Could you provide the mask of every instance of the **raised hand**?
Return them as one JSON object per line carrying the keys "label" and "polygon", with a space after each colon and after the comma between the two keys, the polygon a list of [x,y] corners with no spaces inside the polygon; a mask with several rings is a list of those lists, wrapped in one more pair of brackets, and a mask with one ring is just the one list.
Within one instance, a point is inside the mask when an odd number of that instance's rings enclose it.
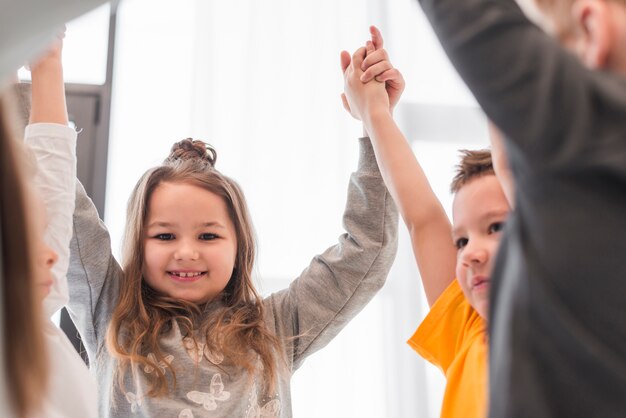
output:
{"label": "raised hand", "polygon": [[382,176],[410,232],[413,249],[429,304],[433,304],[455,278],[456,250],[451,239],[451,226],[445,211],[433,191],[409,144],[393,119],[392,112],[404,89],[404,80],[399,71],[393,68],[383,47],[382,37],[377,28],[371,26],[370,31],[372,38],[351,57],[346,51],[341,52],[341,64],[345,81],[343,98],[344,106],[354,117],[363,121],[364,135],[370,138]]}
{"label": "raised hand", "polygon": [[56,38],[42,54],[37,58],[32,61],[27,63],[24,67],[31,72],[37,69],[37,67],[48,65],[50,63],[55,66],[61,61],[62,55],[63,40],[65,36],[66,29],[64,25],[63,28],[56,33]]}
{"label": "raised hand", "polygon": [[37,61],[31,65],[32,85],[32,103],[30,119],[30,123],[54,123],[68,125],[68,118],[66,105],[62,63],[62,47],[64,35],[64,31],[58,34],[58,39],[53,43],[45,54]]}
{"label": "raised hand", "polygon": [[344,91],[342,97],[344,108],[354,117],[359,120],[363,120],[364,117],[376,111],[384,111],[389,112],[389,98],[385,88],[385,83],[379,82],[375,80],[364,84],[361,80],[363,73],[361,67],[366,55],[366,47],[360,47],[351,57],[347,51],[341,51],[341,66],[344,76]]}
{"label": "raised hand", "polygon": [[374,26],[370,26],[371,40],[367,41],[366,46],[366,56],[361,65],[361,70],[364,72],[361,77],[361,81],[366,83],[373,79],[377,81],[385,83],[385,87],[389,97],[390,111],[392,112],[399,100],[405,88],[405,82],[400,71],[393,67],[389,59],[387,52],[383,47],[383,38],[381,33],[378,28]]}

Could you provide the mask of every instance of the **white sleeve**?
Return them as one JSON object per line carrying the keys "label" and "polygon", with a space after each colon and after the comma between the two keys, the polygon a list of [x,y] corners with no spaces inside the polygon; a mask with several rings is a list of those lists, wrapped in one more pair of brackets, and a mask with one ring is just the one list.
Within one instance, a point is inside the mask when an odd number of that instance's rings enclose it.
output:
{"label": "white sleeve", "polygon": [[52,270],[54,281],[51,291],[44,301],[44,313],[49,317],[69,302],[69,295],[66,276],[69,262],[69,245],[73,232],[72,222],[75,203],[76,171],[76,144],[77,134],[74,129],[64,125],[45,123],[29,124],[25,130],[25,141],[32,151],[37,161],[38,166],[34,181],[37,191],[41,197],[47,212],[48,224],[45,237],[46,242],[58,255],[58,260]]}

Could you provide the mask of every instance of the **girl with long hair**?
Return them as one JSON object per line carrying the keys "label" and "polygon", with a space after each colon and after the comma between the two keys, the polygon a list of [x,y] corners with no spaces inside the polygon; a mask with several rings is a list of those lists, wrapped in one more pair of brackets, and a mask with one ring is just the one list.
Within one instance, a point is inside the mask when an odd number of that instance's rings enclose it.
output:
{"label": "girl with long hair", "polygon": [[[7,213],[7,229],[24,222],[30,231],[30,254],[33,259],[33,270],[14,271],[6,276],[8,281],[16,282],[15,286],[7,291],[6,298],[9,303],[23,303],[19,297],[18,286],[28,287],[29,281],[23,279],[32,275],[37,297],[36,304],[30,312],[45,320],[39,328],[29,328],[27,316],[10,313],[8,318],[13,330],[6,339],[19,358],[24,356],[29,364],[26,368],[19,362],[14,365],[9,361],[10,372],[8,378],[11,385],[26,382],[26,397],[20,394],[13,397],[17,415],[32,418],[97,418],[97,399],[95,382],[84,363],[62,331],[49,318],[65,304],[69,298],[65,276],[69,259],[69,244],[72,234],[72,215],[75,198],[77,133],[69,124],[66,105],[61,58],[62,42],[59,38],[45,54],[31,65],[32,89],[24,88],[15,89],[22,93],[21,102],[28,105],[31,101],[29,95],[32,90],[32,108],[25,107],[24,118],[30,117],[24,133],[26,149],[22,155],[10,154],[7,163],[26,168],[27,180],[24,185],[25,206],[21,211]],[[23,239],[29,235],[11,231],[6,248],[21,248]],[[34,345],[26,340],[34,331],[43,341],[43,346]],[[33,368],[43,362],[47,365],[47,375],[31,372]],[[17,183],[12,188],[3,183],[3,194],[7,189],[20,190]],[[44,350],[44,353],[34,353],[35,349]],[[14,260],[10,255],[3,259]]]}
{"label": "girl with long hair", "polygon": [[72,235],[72,213],[74,208],[76,181],[76,153],[77,133],[69,124],[63,76],[62,51],[64,32],[60,32],[59,38],[40,59],[30,65],[32,80],[32,105],[30,111],[29,125],[25,129],[25,142],[37,163],[32,181],[37,194],[35,201],[45,219],[40,235],[55,253],[55,261],[50,267],[45,285],[43,305],[45,314],[44,331],[50,368],[47,390],[43,398],[42,418],[97,418],[97,397],[95,380],[63,331],[48,318],[68,303],[69,295],[66,276],[69,261],[69,245]]}
{"label": "girl with long hair", "polygon": [[351,320],[383,285],[397,249],[397,212],[381,178],[369,139],[361,138],[358,169],[351,177],[344,220],[345,231],[338,243],[313,259],[308,267],[285,289],[262,299],[251,282],[256,250],[252,225],[245,198],[236,182],[215,169],[216,150],[202,142],[187,139],[175,144],[163,164],[147,171],[136,185],[129,201],[121,267],[111,254],[109,235],[81,186],[77,192],[69,278],[71,298],[70,311],[78,327],[101,387],[100,412],[102,417],[156,416],[191,417],[291,417],[290,378],[306,357],[326,345]]}
{"label": "girl with long hair", "polygon": [[4,394],[8,399],[0,407],[3,416],[26,417],[41,408],[42,404],[41,400],[47,386],[48,368],[41,310],[41,299],[39,282],[45,280],[45,275],[39,274],[37,251],[39,237],[34,213],[31,208],[31,196],[25,179],[23,150],[14,137],[13,106],[7,103],[7,97],[3,96],[0,100],[0,237],[1,257],[0,261],[1,329],[3,378],[6,389]]}

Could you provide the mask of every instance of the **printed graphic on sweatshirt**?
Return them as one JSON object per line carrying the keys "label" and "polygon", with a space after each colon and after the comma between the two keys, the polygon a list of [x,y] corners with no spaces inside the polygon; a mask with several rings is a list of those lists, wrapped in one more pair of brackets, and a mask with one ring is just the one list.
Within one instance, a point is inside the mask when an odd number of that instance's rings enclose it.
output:
{"label": "printed graphic on sweatshirt", "polygon": [[127,392],[126,391],[125,396],[130,405],[132,414],[133,413],[137,413],[140,408],[142,405],[142,397],[131,392]]}
{"label": "printed graphic on sweatshirt", "polygon": [[227,401],[230,397],[230,392],[224,390],[224,385],[220,374],[216,373],[211,380],[210,388],[208,393],[196,391],[187,392],[187,398],[193,402],[203,406],[204,409],[211,411],[216,410],[218,406],[217,401]]}
{"label": "printed graphic on sweatshirt", "polygon": [[261,407],[258,400],[257,388],[256,383],[252,389],[252,393],[250,399],[250,404],[246,413],[246,418],[278,418],[280,415],[281,403],[278,398],[273,399],[266,403]]}
{"label": "printed graphic on sweatshirt", "polygon": [[[155,363],[162,373],[165,373],[166,366],[171,364],[174,359],[174,355],[167,355],[164,359],[164,361],[157,362],[156,356],[152,353],[149,353],[147,357],[151,362]],[[155,368],[147,364],[144,368],[144,372],[148,374],[155,372]]]}
{"label": "printed graphic on sweatshirt", "polygon": [[179,415],[178,418],[194,418],[194,416],[191,410],[187,408],[187,409],[182,410]]}
{"label": "printed graphic on sweatshirt", "polygon": [[200,363],[205,356],[212,364],[218,365],[222,363],[224,359],[224,357],[222,353],[212,351],[205,343],[196,342],[193,338],[189,337],[185,337],[183,340],[183,344],[188,354],[192,360],[196,363]]}

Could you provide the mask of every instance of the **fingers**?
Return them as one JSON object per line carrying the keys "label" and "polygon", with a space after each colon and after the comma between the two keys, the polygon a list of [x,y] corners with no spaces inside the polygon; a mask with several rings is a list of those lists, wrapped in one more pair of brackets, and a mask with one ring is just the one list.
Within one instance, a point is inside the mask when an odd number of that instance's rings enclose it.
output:
{"label": "fingers", "polygon": [[340,60],[342,72],[345,73],[346,69],[347,69],[351,62],[351,58],[350,54],[346,51],[345,50],[340,52]]}
{"label": "fingers", "polygon": [[381,49],[383,46],[383,39],[382,35],[380,31],[377,27],[372,25],[369,29],[370,29],[371,38],[373,45],[376,50]]}
{"label": "fingers", "polygon": [[[369,51],[361,66],[361,69],[364,71],[368,69],[371,66],[382,61],[389,61],[388,55],[385,49],[381,49],[370,52]],[[372,44],[369,40],[367,44]]]}
{"label": "fingers", "polygon": [[352,61],[354,66],[354,68],[361,68],[362,66],[363,61],[365,58],[366,52],[366,48],[364,47],[360,47],[362,48],[357,49],[353,55],[352,57]]}
{"label": "fingers", "polygon": [[378,63],[371,66],[361,75],[360,80],[365,83],[375,78],[380,81],[377,76],[389,70],[394,69],[389,61],[382,61]]}
{"label": "fingers", "polygon": [[394,68],[389,69],[374,77],[378,82],[385,82],[390,84],[393,86],[404,85],[404,80],[402,75],[398,69]]}
{"label": "fingers", "polygon": [[351,113],[351,110],[348,102],[345,93],[342,93],[341,96],[342,101],[344,109],[350,113]]}
{"label": "fingers", "polygon": [[376,49],[375,48],[373,43],[369,40],[366,43],[365,48],[366,46],[366,57],[375,52]]}

